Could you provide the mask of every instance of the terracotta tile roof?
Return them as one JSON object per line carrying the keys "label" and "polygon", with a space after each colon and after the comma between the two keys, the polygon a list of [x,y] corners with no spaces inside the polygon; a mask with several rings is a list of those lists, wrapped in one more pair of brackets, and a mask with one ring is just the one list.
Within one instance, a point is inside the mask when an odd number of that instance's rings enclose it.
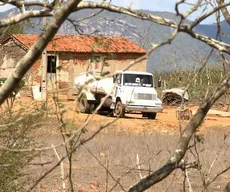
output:
{"label": "terracotta tile roof", "polygon": [[[62,52],[74,52],[85,53],[89,52],[106,53],[146,53],[146,50],[145,50],[141,47],[133,42],[129,40],[124,37],[92,36],[74,35],[55,35],[55,36],[52,41],[48,44],[47,49],[47,51]],[[36,40],[38,36],[37,35],[27,34],[16,34],[18,35],[13,35],[13,39],[14,38],[22,44],[28,48],[29,48],[33,45]]]}

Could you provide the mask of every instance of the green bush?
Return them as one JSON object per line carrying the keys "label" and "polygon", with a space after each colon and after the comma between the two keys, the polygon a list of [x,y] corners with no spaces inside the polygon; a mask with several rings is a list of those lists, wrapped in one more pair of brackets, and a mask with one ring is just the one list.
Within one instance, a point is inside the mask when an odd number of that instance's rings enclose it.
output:
{"label": "green bush", "polygon": [[24,186],[25,183],[28,182],[23,171],[29,164],[33,159],[39,155],[39,153],[34,151],[22,151],[25,149],[32,148],[36,145],[33,139],[33,130],[37,129],[40,121],[41,123],[43,115],[36,112],[25,112],[24,110],[20,110],[16,115],[15,112],[12,116],[8,116],[8,113],[1,113],[0,126],[0,143],[1,147],[0,152],[0,192],[25,191]]}
{"label": "green bush", "polygon": [[[19,91],[21,88],[25,86],[25,80],[21,80],[19,84],[14,90],[12,94],[11,93],[10,97],[14,97]],[[0,88],[2,86],[7,79],[8,78],[0,78]]]}
{"label": "green bush", "polygon": [[157,72],[154,74],[155,80],[157,80],[161,79],[162,81],[162,86],[160,89],[161,92],[164,89],[168,89],[177,87],[184,88],[188,86],[190,84],[188,91],[190,99],[190,100],[194,101],[198,101],[202,99],[206,94],[208,89],[210,91],[214,89],[219,83],[221,79],[222,74],[222,70],[220,68],[216,67],[208,67],[210,68],[205,68],[198,74],[196,79],[192,82],[193,79],[197,72],[198,71],[186,70],[181,70],[181,69],[168,72]]}
{"label": "green bush", "polygon": [[[25,81],[23,80],[21,80],[19,84],[9,96],[6,100],[6,102],[8,106],[9,110],[10,109],[12,108],[17,94],[21,88],[25,85]],[[0,78],[0,87],[3,85],[7,78]],[[9,112],[10,114],[10,111]]]}

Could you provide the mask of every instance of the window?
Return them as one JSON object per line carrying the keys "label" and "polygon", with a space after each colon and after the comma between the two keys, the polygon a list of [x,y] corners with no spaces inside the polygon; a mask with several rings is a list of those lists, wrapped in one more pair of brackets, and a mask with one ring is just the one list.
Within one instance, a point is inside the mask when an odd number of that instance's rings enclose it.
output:
{"label": "window", "polygon": [[93,56],[90,61],[91,62],[90,65],[90,70],[93,72],[102,72],[103,68],[104,58],[103,56]]}
{"label": "window", "polygon": [[56,55],[52,54],[54,55],[47,55],[47,86],[51,88],[54,88],[52,87],[56,84],[57,80],[57,76],[58,78],[57,73],[58,59],[58,55]]}
{"label": "window", "polygon": [[124,77],[123,84],[127,86],[138,86],[149,87],[153,87],[153,79],[151,75],[147,75],[133,74],[124,74]]}
{"label": "window", "polygon": [[95,69],[96,71],[100,71],[101,69],[101,63],[100,62],[96,62],[95,65]]}
{"label": "window", "polygon": [[47,73],[56,73],[57,61],[57,56],[55,55],[48,55],[47,58]]}
{"label": "window", "polygon": [[117,74],[113,76],[113,83],[121,84],[121,74]]}

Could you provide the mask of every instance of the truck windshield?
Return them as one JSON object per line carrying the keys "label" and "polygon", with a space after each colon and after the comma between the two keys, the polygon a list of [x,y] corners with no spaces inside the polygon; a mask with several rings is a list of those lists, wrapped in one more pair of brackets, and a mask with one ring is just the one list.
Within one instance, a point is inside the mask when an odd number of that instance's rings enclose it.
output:
{"label": "truck windshield", "polygon": [[151,75],[147,75],[133,74],[124,74],[123,79],[123,85],[130,86],[136,86],[149,87],[153,87],[153,79]]}

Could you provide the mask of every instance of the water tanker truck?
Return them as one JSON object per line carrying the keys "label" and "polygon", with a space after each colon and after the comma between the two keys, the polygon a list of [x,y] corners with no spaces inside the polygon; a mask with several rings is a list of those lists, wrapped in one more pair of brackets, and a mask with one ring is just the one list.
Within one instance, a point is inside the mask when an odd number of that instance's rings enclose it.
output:
{"label": "water tanker truck", "polygon": [[117,71],[115,75],[112,77],[103,78],[98,80],[97,76],[89,73],[78,76],[75,80],[75,85],[78,90],[81,89],[81,94],[78,98],[79,104],[79,108],[80,112],[85,113],[90,113],[103,101],[102,109],[112,113],[115,117],[124,117],[126,113],[130,113],[135,112],[142,113],[143,117],[147,117],[150,119],[155,119],[157,113],[162,112],[162,104],[161,100],[157,97],[157,93],[154,87],[153,75],[147,72],[129,71]]}

